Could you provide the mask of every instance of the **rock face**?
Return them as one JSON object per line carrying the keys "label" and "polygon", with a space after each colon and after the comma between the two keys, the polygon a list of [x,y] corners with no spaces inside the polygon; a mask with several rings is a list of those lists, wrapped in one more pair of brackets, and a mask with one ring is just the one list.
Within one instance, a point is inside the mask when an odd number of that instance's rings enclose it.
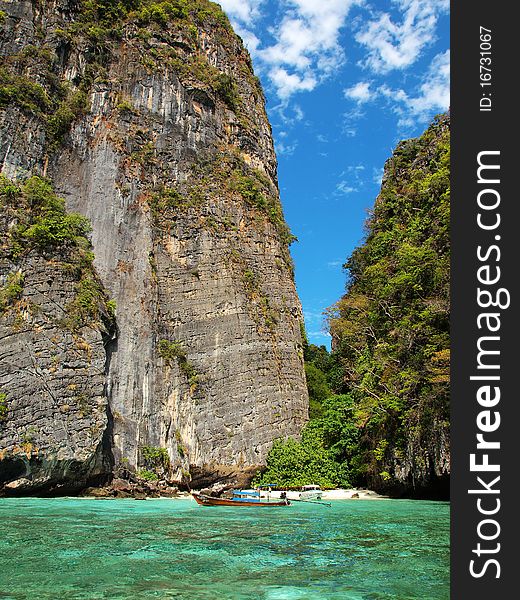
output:
{"label": "rock face", "polygon": [[67,215],[62,202],[56,197],[48,183],[36,177],[29,178],[21,189],[1,175],[0,180],[0,427],[0,486],[5,485],[5,491],[13,493],[45,492],[70,493],[106,479],[112,468],[112,456],[109,446],[109,409],[105,391],[106,347],[113,334],[113,324],[101,286],[92,268],[88,241],[83,235],[88,223],[78,215]]}
{"label": "rock face", "polygon": [[[288,245],[292,238],[284,221],[278,197],[275,155],[262,92],[252,71],[249,57],[218,7],[210,2],[172,3],[161,12],[150,2],[133,3],[134,12],[121,11],[116,32],[109,2],[98,2],[95,13],[78,1],[0,3],[4,15],[0,51],[8,59],[0,74],[0,131],[2,172],[21,181],[32,173],[48,176],[69,210],[86,216],[91,222],[95,268],[109,297],[116,301],[117,336],[112,338],[99,328],[83,332],[92,349],[88,363],[53,378],[59,400],[41,413],[47,437],[35,439],[43,463],[22,476],[37,481],[47,456],[59,451],[76,462],[84,480],[106,473],[121,464],[133,469],[146,466],[146,448],[166,448],[171,479],[180,480],[192,473],[207,483],[231,472],[248,473],[261,466],[274,439],[298,434],[307,417],[308,402],[303,369],[300,304],[295,291]],[[23,370],[31,359],[39,370],[51,354],[48,340],[55,334],[44,326],[30,337],[35,349],[29,354],[23,332],[7,333],[8,344],[2,347],[1,386],[7,390],[8,415],[0,425],[1,448],[13,448],[23,430],[37,419],[36,386]],[[73,384],[85,387],[89,406],[96,406],[88,421],[98,434],[74,443],[64,438],[66,427],[50,426],[63,418],[64,390]],[[26,284],[22,296],[41,294],[47,271],[55,273],[45,298],[63,309],[71,283],[57,279],[51,256],[25,266],[6,256],[3,279],[16,268],[23,270]],[[0,462],[5,482],[21,478],[21,468],[9,467]],[[66,417],[82,430],[77,404]],[[62,344],[71,347],[67,332],[61,332]],[[13,325],[4,314],[7,331]]]}
{"label": "rock face", "polygon": [[[0,425],[0,484],[7,483],[9,489],[21,491],[38,491],[54,488],[69,492],[84,487],[88,481],[103,475],[110,469],[110,455],[105,453],[104,440],[108,422],[106,397],[104,393],[104,370],[106,358],[101,331],[86,328],[80,337],[55,323],[63,316],[63,304],[56,303],[55,296],[66,303],[74,298],[74,282],[71,278],[55,276],[56,264],[38,257],[32,257],[22,265],[26,283],[22,299],[16,308],[3,317],[0,327],[1,350],[0,355],[2,370],[0,381],[8,402],[8,417]],[[65,473],[74,475],[72,480]]]}

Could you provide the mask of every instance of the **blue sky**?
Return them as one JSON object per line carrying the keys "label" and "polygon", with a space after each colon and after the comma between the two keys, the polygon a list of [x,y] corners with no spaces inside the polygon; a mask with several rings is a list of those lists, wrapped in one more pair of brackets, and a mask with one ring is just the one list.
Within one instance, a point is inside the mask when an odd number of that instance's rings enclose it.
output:
{"label": "blue sky", "polygon": [[312,343],[330,345],[323,321],[323,311],[337,301],[344,292],[346,277],[341,267],[352,251],[363,239],[365,221],[378,193],[384,164],[399,140],[420,135],[435,114],[446,110],[449,105],[449,0],[219,0],[252,55],[256,72],[263,84],[279,162],[279,184],[286,218],[298,241],[291,248],[296,268],[296,284],[303,306],[308,336]]}

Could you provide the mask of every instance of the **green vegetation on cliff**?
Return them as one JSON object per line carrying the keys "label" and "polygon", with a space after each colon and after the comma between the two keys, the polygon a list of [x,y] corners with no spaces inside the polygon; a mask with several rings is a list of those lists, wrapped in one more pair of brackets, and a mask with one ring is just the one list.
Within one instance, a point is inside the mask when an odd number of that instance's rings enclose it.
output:
{"label": "green vegetation on cliff", "polygon": [[[264,98],[259,81],[254,75],[251,60],[246,52],[236,58],[237,70],[233,73],[222,72],[212,64],[204,46],[204,31],[209,31],[230,55],[236,55],[237,38],[227,17],[218,4],[205,0],[80,0],[75,9],[74,19],[53,29],[42,30],[38,41],[25,47],[17,53],[6,57],[0,69],[0,110],[13,106],[42,122],[45,129],[47,148],[52,151],[57,150],[75,121],[88,111],[87,100],[94,84],[106,81],[107,73],[106,68],[122,44],[138,46],[141,64],[151,72],[173,70],[182,82],[207,91],[237,114],[240,124],[246,129],[256,129],[256,124],[250,117],[237,85],[237,78],[248,83],[247,98],[252,93],[258,98]],[[60,55],[75,51],[82,54],[82,67],[71,82],[62,75]]]}
{"label": "green vegetation on cliff", "polygon": [[[233,52],[233,45],[237,39],[227,16],[218,4],[204,0],[81,0],[79,19],[65,30],[60,30],[61,35],[70,43],[83,37],[88,40],[93,60],[103,63],[105,56],[110,54],[112,43],[123,38],[130,39],[137,36],[143,46],[142,59],[144,65],[152,71],[172,67],[182,81],[190,82],[197,81],[217,96],[232,110],[236,112],[242,125],[250,128],[256,125],[250,121],[235,80],[237,74],[223,73],[210,63],[199,38],[200,30],[210,30],[223,47]],[[251,62],[248,55],[245,61],[236,60],[239,74],[246,78],[256,95],[263,96],[259,81],[254,75]],[[147,42],[156,35],[163,41],[175,41],[169,45],[163,43],[154,48]],[[182,34],[183,42],[179,44],[178,33]]]}
{"label": "green vegetation on cliff", "polygon": [[349,275],[346,295],[330,310],[329,321],[335,355],[339,357],[345,374],[344,386],[352,391],[356,402],[355,421],[360,433],[359,457],[360,473],[371,485],[382,487],[396,485],[430,485],[442,456],[437,455],[449,451],[446,447],[449,423],[449,294],[450,252],[449,233],[450,169],[449,117],[441,116],[420,138],[401,142],[387,164],[382,188],[367,226],[368,234],[365,243],[356,249],[345,265]]}
{"label": "green vegetation on cliff", "polygon": [[0,290],[0,315],[15,306],[23,293],[24,277],[23,271],[24,261],[30,259],[31,253],[36,253],[56,262],[56,265],[72,273],[76,281],[76,294],[73,301],[67,306],[67,315],[62,324],[73,330],[98,322],[112,320],[114,306],[108,299],[95,273],[92,263],[94,259],[87,236],[91,229],[88,219],[76,213],[67,213],[63,199],[57,196],[48,180],[34,176],[19,184],[0,174],[0,208],[5,226],[0,232],[1,260],[10,266]]}
{"label": "green vegetation on cliff", "polygon": [[171,468],[171,462],[166,448],[149,446],[143,446],[141,449],[141,456],[144,468],[138,469],[137,474],[138,477],[147,481],[156,481],[167,475]]}
{"label": "green vegetation on cliff", "polygon": [[3,392],[0,392],[0,421],[3,421],[7,416],[8,411],[7,398],[7,394]]}
{"label": "green vegetation on cliff", "polygon": [[127,19],[134,20],[143,25],[149,25],[153,23],[165,26],[173,19],[183,19],[201,24],[210,20],[214,25],[223,26],[231,30],[230,22],[218,4],[204,0],[80,0],[81,16],[81,22],[91,27],[96,27],[117,37],[119,25]]}
{"label": "green vegetation on cliff", "polygon": [[386,165],[381,191],[367,225],[367,237],[344,264],[349,276],[345,296],[327,312],[334,350],[330,356],[324,348],[308,347],[305,355],[312,419],[305,429],[300,443],[291,440],[274,445],[263,480],[292,485],[303,483],[326,483],[327,479],[311,459],[304,456],[326,452],[325,465],[331,457],[336,467],[326,470],[331,483],[365,484],[380,490],[412,492],[433,489],[448,475],[449,453],[449,272],[450,268],[449,235],[450,165],[449,116],[439,116],[421,137],[401,142]]}
{"label": "green vegetation on cliff", "polygon": [[166,365],[171,366],[175,362],[188,381],[191,390],[194,391],[197,387],[199,379],[199,376],[194,366],[189,361],[185,350],[181,342],[161,339],[158,344],[158,353],[164,361]]}
{"label": "green vegetation on cliff", "polygon": [[348,395],[335,395],[323,400],[320,417],[311,419],[302,431],[301,442],[292,439],[276,441],[268,456],[266,469],[258,479],[258,483],[275,483],[280,486],[298,487],[310,483],[319,484],[324,488],[349,487],[355,479],[351,470],[350,457],[356,449],[358,440],[358,431],[352,419],[354,405],[352,397]]}

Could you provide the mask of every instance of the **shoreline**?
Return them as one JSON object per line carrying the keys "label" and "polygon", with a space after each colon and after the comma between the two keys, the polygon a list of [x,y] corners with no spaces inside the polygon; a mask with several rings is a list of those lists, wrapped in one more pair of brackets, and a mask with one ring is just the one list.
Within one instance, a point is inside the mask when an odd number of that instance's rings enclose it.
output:
{"label": "shoreline", "polygon": [[[325,501],[332,500],[375,500],[392,499],[388,496],[381,495],[371,490],[365,489],[334,489],[332,490],[324,490],[321,500]],[[108,500],[119,500],[123,499],[130,500],[190,500],[194,500],[191,493],[186,491],[181,491],[173,495],[151,495],[135,497],[129,496],[125,497],[109,496],[101,496],[96,494],[76,496],[56,496],[61,497],[85,499]],[[300,491],[286,491],[288,500],[298,500]],[[278,490],[270,493],[270,499],[279,498],[283,490]],[[266,494],[262,493],[261,498],[267,498]],[[193,490],[195,493],[199,490]]]}
{"label": "shoreline", "polygon": [[[382,495],[372,490],[366,489],[358,489],[352,488],[348,489],[338,488],[337,489],[327,490],[323,490],[321,500],[354,500],[358,499],[363,500],[371,500],[390,499],[389,496]],[[289,500],[299,500],[300,491],[285,491],[286,495]],[[175,496],[169,498],[173,499],[181,499],[192,498],[192,497],[190,492],[180,492]],[[269,495],[272,498],[279,498],[281,494],[284,490],[271,491]],[[268,497],[264,491],[261,495],[262,498]],[[162,498],[168,498],[167,496],[162,496]]]}
{"label": "shoreline", "polygon": [[[322,490],[322,495],[321,500],[325,501],[330,500],[357,500],[355,499],[369,500],[388,499],[390,496],[381,495],[374,491],[365,488],[361,489],[351,488],[347,489],[341,488],[326,490]],[[286,491],[287,498],[290,500],[298,500],[300,497],[300,491]],[[270,498],[279,498],[283,490],[277,490],[270,492]],[[264,496],[265,492],[261,495]]]}
{"label": "shoreline", "polygon": [[[189,500],[195,502],[190,492],[185,491],[181,491],[170,495],[152,494],[148,495],[144,494],[119,496],[115,495],[103,495],[95,494],[42,496],[33,495],[27,496],[20,495],[0,496],[0,501],[6,499],[10,500],[17,499],[68,499],[91,500]],[[371,490],[365,489],[335,489],[323,491],[321,501],[365,500],[369,501],[378,500],[401,500],[450,502],[449,499],[427,498],[394,497],[380,494]],[[289,500],[299,500],[299,491],[286,492]],[[272,499],[278,498],[282,490],[270,493]],[[267,498],[263,494],[261,498]]]}

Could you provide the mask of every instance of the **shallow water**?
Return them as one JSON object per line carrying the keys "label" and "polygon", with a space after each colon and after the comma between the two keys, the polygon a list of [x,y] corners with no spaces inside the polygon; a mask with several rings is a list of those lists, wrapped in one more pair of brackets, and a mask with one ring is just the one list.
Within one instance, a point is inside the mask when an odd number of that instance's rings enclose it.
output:
{"label": "shallow water", "polygon": [[290,507],[265,509],[198,506],[193,500],[101,500],[64,498],[58,499],[0,499],[0,598],[12,600],[182,599],[191,600],[440,600],[449,598],[449,503],[400,500],[334,501],[331,507],[293,503]]}

